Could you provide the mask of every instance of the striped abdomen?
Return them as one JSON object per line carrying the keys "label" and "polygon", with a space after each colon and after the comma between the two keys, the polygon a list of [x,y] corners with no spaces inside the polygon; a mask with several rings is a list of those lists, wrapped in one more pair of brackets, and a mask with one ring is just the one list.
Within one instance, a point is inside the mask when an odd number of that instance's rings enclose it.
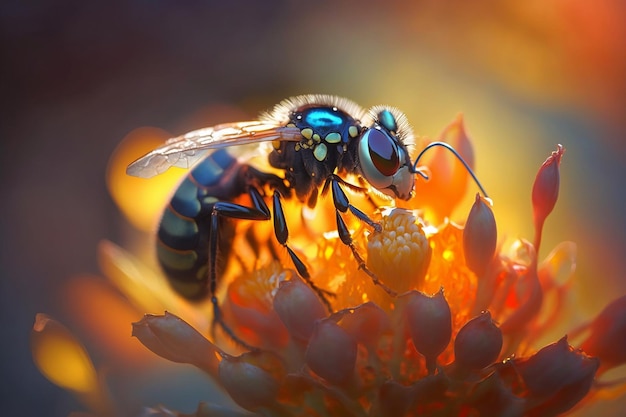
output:
{"label": "striped abdomen", "polygon": [[[179,186],[166,209],[161,220],[157,237],[157,258],[174,289],[186,298],[199,299],[208,294],[208,271],[209,237],[211,232],[210,217],[214,204],[218,201],[229,201],[247,191],[239,175],[242,165],[224,149],[213,153],[196,165]],[[231,242],[234,234],[234,224],[219,217],[219,242]],[[217,269],[222,271],[231,247],[228,243],[220,245],[221,255],[218,260]]]}

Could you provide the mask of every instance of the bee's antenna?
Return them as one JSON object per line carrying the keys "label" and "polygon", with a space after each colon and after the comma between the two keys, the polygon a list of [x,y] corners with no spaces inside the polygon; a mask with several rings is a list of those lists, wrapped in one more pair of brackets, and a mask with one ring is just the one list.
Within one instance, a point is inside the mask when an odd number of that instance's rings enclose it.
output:
{"label": "bee's antenna", "polygon": [[478,187],[484,196],[484,197],[489,198],[485,190],[480,182],[474,173],[471,168],[463,158],[452,146],[447,143],[443,142],[433,142],[428,145],[420,152],[412,166],[413,172],[422,176],[423,178],[428,179],[428,176],[424,173],[418,170],[417,167],[419,161],[425,153],[425,152],[434,147],[439,146],[443,147],[450,151],[463,165],[471,176]]}

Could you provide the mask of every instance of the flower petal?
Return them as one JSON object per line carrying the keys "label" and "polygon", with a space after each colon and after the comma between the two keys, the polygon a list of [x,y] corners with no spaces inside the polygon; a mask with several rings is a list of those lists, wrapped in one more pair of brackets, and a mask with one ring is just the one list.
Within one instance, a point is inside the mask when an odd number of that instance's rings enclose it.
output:
{"label": "flower petal", "polygon": [[573,276],[576,270],[577,247],[575,243],[566,241],[558,244],[539,265],[538,273],[541,281],[544,286],[562,286],[567,284]]}
{"label": "flower petal", "polygon": [[100,415],[110,415],[112,409],[106,390],[101,384],[93,364],[86,350],[70,331],[59,322],[44,314],[38,312],[31,333],[31,346],[34,363],[43,375],[55,385],[74,392],[83,403]]}
{"label": "flower petal", "polygon": [[[421,205],[431,209],[437,222],[449,217],[454,209],[462,200],[465,194],[470,176],[464,166],[451,155],[449,151],[437,146],[424,164],[430,172],[428,181],[417,181],[415,185],[415,193],[419,198]],[[470,139],[466,132],[463,117],[460,113],[443,131],[437,139],[451,145],[473,170],[474,154]]]}
{"label": "flower petal", "polygon": [[543,302],[543,290],[539,281],[537,272],[536,255],[535,249],[529,242],[521,241],[518,251],[527,255],[530,259],[530,265],[526,268],[516,272],[519,274],[517,284],[519,288],[524,287],[521,305],[516,308],[502,323],[500,328],[504,334],[514,333],[523,330],[537,315],[541,309]]}
{"label": "flower petal", "polygon": [[582,343],[582,348],[587,354],[598,357],[601,361],[602,371],[621,365],[626,363],[626,294],[607,305],[593,321],[590,326],[591,333],[587,339]]}

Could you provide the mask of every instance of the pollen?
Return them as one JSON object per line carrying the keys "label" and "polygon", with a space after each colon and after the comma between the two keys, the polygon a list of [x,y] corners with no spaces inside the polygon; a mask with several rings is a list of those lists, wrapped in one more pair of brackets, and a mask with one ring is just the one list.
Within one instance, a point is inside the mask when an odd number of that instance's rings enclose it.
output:
{"label": "pollen", "polygon": [[367,246],[368,266],[384,283],[400,293],[413,289],[421,289],[431,258],[431,249],[427,238],[421,225],[417,220],[412,211],[401,209],[393,209],[387,215],[383,215],[381,225],[383,231],[372,233],[369,237]]}

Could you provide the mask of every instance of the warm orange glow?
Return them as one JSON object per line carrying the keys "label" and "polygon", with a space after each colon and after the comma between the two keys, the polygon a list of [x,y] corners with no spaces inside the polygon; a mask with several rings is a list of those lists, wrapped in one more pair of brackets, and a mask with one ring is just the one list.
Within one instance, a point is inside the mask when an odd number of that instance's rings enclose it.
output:
{"label": "warm orange glow", "polygon": [[69,281],[65,288],[66,299],[70,301],[65,306],[68,313],[77,320],[83,334],[88,335],[88,340],[95,342],[105,352],[117,361],[122,361],[127,364],[137,365],[143,361],[152,359],[150,355],[146,355],[145,352],[137,342],[129,337],[130,331],[130,323],[141,318],[144,312],[136,309],[113,287],[101,278],[93,276],[80,276]]}
{"label": "warm orange glow", "polygon": [[[428,181],[418,177],[415,184],[415,194],[420,201],[420,209],[426,209],[434,221],[439,222],[450,216],[456,207],[463,199],[470,177],[466,169],[457,158],[446,149],[437,147],[429,151],[420,162],[420,166],[427,167]],[[462,115],[458,115],[453,122],[446,127],[436,140],[445,142],[453,146],[459,153],[470,167],[474,167],[474,156],[472,146],[466,133]],[[418,146],[418,150],[430,142],[423,140]]]}
{"label": "warm orange glow", "polygon": [[187,171],[179,168],[172,168],[166,172],[153,178],[147,179],[132,177],[126,174],[126,167],[136,159],[155,148],[163,144],[171,135],[162,130],[149,127],[134,129],[122,141],[111,156],[107,169],[106,180],[111,195],[123,213],[136,228],[145,231],[150,231],[154,230],[162,212],[177,184]]}
{"label": "warm orange glow", "polygon": [[273,297],[280,282],[286,279],[292,279],[294,274],[290,271],[284,270],[278,262],[273,262],[268,265],[249,272],[242,272],[228,287],[227,297],[224,304],[224,312],[229,322],[239,322],[238,330],[246,341],[255,346],[262,346],[270,340],[272,345],[285,345],[288,340],[288,335],[273,309]]}
{"label": "warm orange glow", "polygon": [[98,391],[99,387],[95,369],[87,353],[82,345],[69,330],[58,322],[43,314],[37,314],[31,337],[31,342],[34,362],[42,373],[52,382],[66,389],[85,394]]}
{"label": "warm orange glow", "polygon": [[149,267],[144,262],[122,248],[108,241],[102,241],[99,246],[98,258],[101,269],[105,275],[127,298],[137,310],[143,313],[157,314],[167,311],[184,316],[198,329],[204,329],[208,328],[211,307],[207,303],[197,303],[193,305],[183,299],[171,288],[162,272],[156,267]]}
{"label": "warm orange glow", "polygon": [[128,252],[109,241],[102,241],[99,246],[98,257],[100,268],[105,275],[122,291],[137,308],[143,312],[150,312],[155,313],[165,309],[164,306],[168,303],[165,299],[173,297],[173,292],[166,283],[164,277],[152,270],[136,259]]}

